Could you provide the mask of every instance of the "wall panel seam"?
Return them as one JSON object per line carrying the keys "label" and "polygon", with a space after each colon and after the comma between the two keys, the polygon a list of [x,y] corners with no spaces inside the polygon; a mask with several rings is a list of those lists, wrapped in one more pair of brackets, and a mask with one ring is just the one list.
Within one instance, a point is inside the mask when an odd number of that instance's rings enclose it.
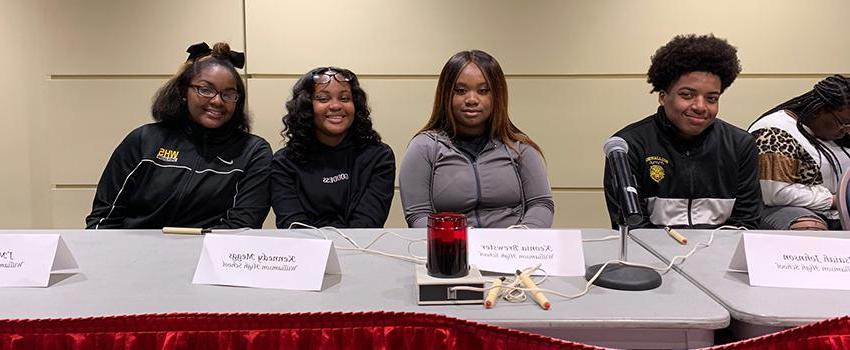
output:
{"label": "wall panel seam", "polygon": [[[646,79],[646,74],[613,73],[609,74],[556,74],[504,74],[508,79],[540,79],[573,80],[593,79],[597,80],[616,79]],[[173,74],[52,74],[48,76],[49,80],[123,80],[146,79],[170,79]],[[837,73],[741,73],[737,78],[750,79],[821,79],[834,74],[850,75],[850,73],[835,72]],[[367,73],[358,75],[359,79],[390,80],[437,79],[439,74],[388,74]],[[241,75],[243,79],[299,79],[303,74],[285,74],[251,73]]]}

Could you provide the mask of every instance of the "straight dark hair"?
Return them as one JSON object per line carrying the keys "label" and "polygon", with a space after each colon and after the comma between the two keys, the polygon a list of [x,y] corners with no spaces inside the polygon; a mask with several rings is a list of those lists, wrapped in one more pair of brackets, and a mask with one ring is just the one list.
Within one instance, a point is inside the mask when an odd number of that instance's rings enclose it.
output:
{"label": "straight dark hair", "polygon": [[499,64],[494,57],[483,51],[476,50],[458,52],[447,61],[442,70],[438,81],[431,115],[425,126],[418,133],[433,130],[441,130],[453,137],[457,134],[457,126],[452,110],[452,100],[454,92],[454,86],[463,68],[469,64],[475,64],[483,73],[487,82],[491,89],[493,104],[492,115],[488,118],[487,123],[490,138],[499,140],[513,149],[513,142],[521,142],[530,145],[542,155],[542,150],[535,142],[511,122],[508,113],[508,93],[506,80],[503,72]]}

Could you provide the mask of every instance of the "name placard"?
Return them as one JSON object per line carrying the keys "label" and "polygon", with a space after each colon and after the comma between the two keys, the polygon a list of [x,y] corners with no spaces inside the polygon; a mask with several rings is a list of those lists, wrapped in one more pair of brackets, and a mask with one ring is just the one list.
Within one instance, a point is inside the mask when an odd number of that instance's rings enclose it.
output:
{"label": "name placard", "polygon": [[550,275],[557,276],[583,276],[585,272],[583,250],[581,238],[581,231],[577,230],[493,229],[470,229],[468,233],[468,251],[469,263],[477,266],[480,270],[504,273],[513,273],[517,270],[538,265]]}
{"label": "name placard", "polygon": [[207,234],[204,238],[202,250],[192,283],[197,284],[211,284],[263,288],[320,291],[325,274],[340,274],[339,262],[331,240],[286,238],[282,237],[267,237],[219,234]]}
{"label": "name placard", "polygon": [[735,270],[746,270],[749,275],[750,285],[757,286],[796,288],[850,290],[850,239],[751,233],[744,232],[738,244],[729,267]]}
{"label": "name placard", "polygon": [[0,235],[0,287],[48,287],[51,272],[64,270],[68,272],[78,268],[77,264],[64,241],[58,233],[42,234],[25,234],[5,233]]}

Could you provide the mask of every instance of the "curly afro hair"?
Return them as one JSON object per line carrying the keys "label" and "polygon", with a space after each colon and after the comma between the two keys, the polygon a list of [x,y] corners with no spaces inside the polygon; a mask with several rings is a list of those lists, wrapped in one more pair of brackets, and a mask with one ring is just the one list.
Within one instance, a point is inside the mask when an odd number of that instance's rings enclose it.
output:
{"label": "curly afro hair", "polygon": [[681,75],[691,72],[709,72],[719,77],[721,82],[721,93],[732,84],[741,70],[740,62],[737,56],[737,49],[725,40],[716,37],[712,34],[698,36],[690,33],[690,35],[678,35],[666,44],[658,49],[652,57],[647,80],[653,87],[652,92],[666,91]]}

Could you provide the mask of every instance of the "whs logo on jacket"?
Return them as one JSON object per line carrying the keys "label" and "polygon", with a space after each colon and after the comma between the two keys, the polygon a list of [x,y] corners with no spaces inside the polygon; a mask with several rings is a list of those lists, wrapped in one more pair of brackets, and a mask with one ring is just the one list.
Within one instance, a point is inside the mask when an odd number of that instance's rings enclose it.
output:
{"label": "whs logo on jacket", "polygon": [[159,148],[158,152],[156,156],[157,159],[168,162],[177,162],[179,153],[180,152],[176,150],[172,150],[164,148]]}

